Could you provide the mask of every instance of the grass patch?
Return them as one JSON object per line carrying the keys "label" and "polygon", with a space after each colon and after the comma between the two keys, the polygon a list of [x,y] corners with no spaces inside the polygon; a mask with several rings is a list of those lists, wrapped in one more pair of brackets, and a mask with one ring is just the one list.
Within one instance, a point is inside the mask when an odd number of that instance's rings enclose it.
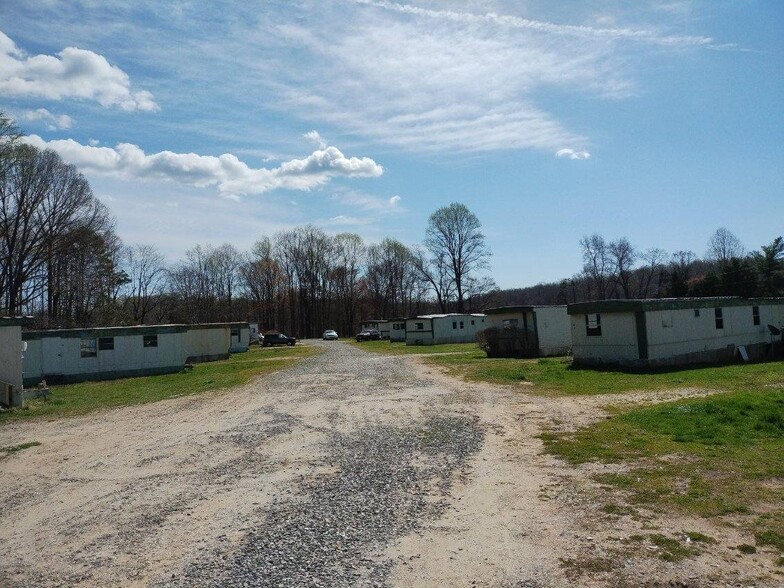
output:
{"label": "grass patch", "polygon": [[742,544],[737,546],[738,551],[739,551],[744,554],[753,554],[757,551],[755,546],[747,544]]}
{"label": "grass patch", "polygon": [[784,551],[784,512],[756,515],[754,506],[764,504],[781,504],[784,500],[784,486],[778,483],[784,475],[784,389],[753,392],[732,392],[705,398],[685,400],[631,410],[573,433],[551,433],[541,436],[549,452],[573,464],[593,461],[630,463],[626,472],[594,475],[594,480],[623,491],[631,504],[652,506],[658,509],[671,507],[706,517],[734,514],[749,515],[747,527],[755,532],[757,545],[770,545]]}
{"label": "grass patch", "polygon": [[148,403],[170,398],[232,388],[246,383],[258,375],[275,371],[291,364],[293,359],[311,356],[318,352],[315,347],[299,346],[279,348],[267,348],[253,347],[247,353],[233,354],[228,360],[195,364],[193,369],[172,374],[131,378],[108,381],[97,381],[50,387],[51,395],[49,400],[28,400],[24,409],[14,409],[0,413],[0,424],[13,420],[33,418],[56,418],[85,414],[98,409]]}
{"label": "grass patch", "polygon": [[660,550],[658,557],[664,561],[677,562],[700,553],[697,549],[681,544],[678,540],[667,537],[661,534],[651,534],[649,538],[652,544],[656,545]]}
{"label": "grass patch", "polygon": [[450,374],[469,380],[505,384],[528,382],[533,384],[532,389],[539,392],[572,395],[587,395],[617,393],[633,390],[652,390],[693,387],[726,391],[742,391],[769,387],[784,389],[781,362],[695,367],[687,369],[667,370],[654,370],[643,372],[577,367],[567,358],[511,359],[501,358],[488,358],[484,352],[474,347],[470,353],[453,356],[441,356],[429,358],[428,362],[445,367]]}
{"label": "grass patch", "polygon": [[409,346],[401,342],[391,342],[387,340],[358,342],[351,340],[346,342],[358,348],[368,351],[385,354],[394,355],[425,355],[439,353],[471,353],[479,351],[475,343],[439,344],[441,345],[415,345]]}
{"label": "grass patch", "polygon": [[4,453],[7,454],[15,453],[23,450],[29,448],[42,445],[40,444],[42,443],[36,441],[28,442],[17,445],[12,446],[0,447],[0,454]]}
{"label": "grass patch", "polygon": [[686,532],[685,534],[691,541],[701,543],[711,544],[715,544],[716,540],[709,536],[699,532]]}

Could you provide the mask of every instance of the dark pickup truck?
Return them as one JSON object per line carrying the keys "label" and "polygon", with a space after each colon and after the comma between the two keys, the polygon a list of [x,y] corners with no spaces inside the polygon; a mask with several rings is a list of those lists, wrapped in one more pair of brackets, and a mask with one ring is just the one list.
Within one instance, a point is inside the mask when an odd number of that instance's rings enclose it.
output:
{"label": "dark pickup truck", "polygon": [[261,342],[262,346],[267,347],[277,345],[286,345],[291,346],[295,345],[297,340],[295,338],[289,337],[281,333],[271,333],[269,334],[265,334]]}

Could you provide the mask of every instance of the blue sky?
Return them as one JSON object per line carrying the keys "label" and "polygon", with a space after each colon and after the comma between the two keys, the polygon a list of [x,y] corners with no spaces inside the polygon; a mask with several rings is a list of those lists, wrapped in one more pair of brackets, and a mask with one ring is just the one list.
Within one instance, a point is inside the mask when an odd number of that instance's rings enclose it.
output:
{"label": "blue sky", "polygon": [[619,2],[322,0],[246,2],[114,2],[110,0],[6,0],[0,4],[0,108],[16,119],[34,145],[51,147],[80,168],[116,217],[118,232],[126,243],[154,243],[173,261],[196,244],[229,242],[244,250],[262,235],[310,222],[330,232],[355,231],[371,243],[389,235],[411,245],[422,241],[429,213],[453,201],[463,202],[479,216],[493,254],[491,273],[501,287],[518,287],[572,276],[581,266],[579,239],[596,231],[611,239],[626,236],[639,249],[692,250],[702,256],[711,233],[725,225],[751,250],[784,233],[784,4],[778,1],[662,0]]}

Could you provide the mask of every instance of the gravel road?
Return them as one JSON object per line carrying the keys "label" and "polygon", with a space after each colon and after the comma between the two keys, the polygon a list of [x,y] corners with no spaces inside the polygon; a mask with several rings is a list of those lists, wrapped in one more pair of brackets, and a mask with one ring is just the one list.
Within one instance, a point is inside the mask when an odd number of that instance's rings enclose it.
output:
{"label": "gravel road", "polygon": [[[0,459],[0,586],[152,586],[156,587],[325,586],[441,586],[541,588],[567,586],[740,586],[751,577],[761,587],[760,568],[713,553],[676,564],[660,561],[647,553],[619,555],[623,537],[648,529],[717,531],[698,522],[663,517],[655,513],[641,521],[601,514],[604,498],[590,481],[590,470],[579,472],[543,454],[539,434],[546,428],[578,426],[605,416],[600,406],[612,399],[551,399],[529,395],[518,389],[466,383],[447,378],[410,357],[380,356],[342,343],[317,341],[325,352],[234,390],[100,412],[72,419],[11,423],[0,428],[0,447],[37,440],[41,445]],[[744,542],[729,529],[729,541]]]}

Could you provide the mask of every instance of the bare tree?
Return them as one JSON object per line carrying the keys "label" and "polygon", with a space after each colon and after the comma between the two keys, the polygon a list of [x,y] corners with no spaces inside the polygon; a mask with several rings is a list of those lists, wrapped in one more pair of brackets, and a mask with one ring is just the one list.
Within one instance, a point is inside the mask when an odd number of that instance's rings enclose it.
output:
{"label": "bare tree", "polygon": [[441,254],[428,258],[425,251],[418,249],[413,256],[414,264],[424,282],[429,285],[429,289],[435,294],[437,303],[439,308],[442,313],[448,312],[450,301],[454,298],[455,288],[454,280],[450,269],[450,265],[445,254]]}
{"label": "bare tree", "polygon": [[129,279],[127,286],[125,301],[129,309],[134,324],[143,324],[149,313],[159,304],[166,280],[166,268],[165,259],[158,249],[151,245],[135,245],[124,248],[124,264],[126,273]]}
{"label": "bare tree", "polygon": [[605,239],[600,235],[596,233],[590,236],[584,236],[580,242],[583,258],[583,273],[590,283],[593,294],[592,298],[597,299],[603,299],[607,297],[609,289],[608,286],[612,272],[612,257]]}
{"label": "bare tree", "polygon": [[716,261],[720,266],[724,266],[734,258],[739,258],[744,255],[745,249],[739,239],[725,227],[721,227],[710,238],[708,244],[708,257]]}
{"label": "bare tree", "polygon": [[335,286],[341,317],[341,324],[340,329],[345,333],[350,332],[354,329],[356,322],[356,313],[362,291],[362,266],[366,252],[365,246],[360,236],[352,233],[344,233],[334,236],[334,243],[336,255],[334,268],[331,276]]}
{"label": "bare tree", "polygon": [[651,248],[642,253],[640,257],[644,264],[637,271],[637,284],[638,296],[641,298],[649,298],[654,296],[659,293],[665,261],[667,258],[667,253],[663,249],[655,248]]}
{"label": "bare tree", "polygon": [[98,230],[111,218],[106,209],[94,198],[88,182],[73,166],[65,164],[55,152],[49,150],[41,151],[27,145],[19,145],[13,148],[12,162],[0,177],[0,238],[3,242],[0,251],[2,255],[0,285],[7,312],[17,314],[45,288],[52,290],[51,285],[30,282],[35,277],[51,277],[54,263],[75,246],[75,241],[67,235],[73,231],[80,231],[84,234]]}
{"label": "bare tree", "polygon": [[670,274],[669,295],[678,297],[687,295],[693,267],[696,260],[695,254],[691,251],[680,250],[673,253],[670,263],[669,272]]}
{"label": "bare tree", "polygon": [[631,288],[631,280],[633,272],[633,268],[637,255],[633,247],[626,237],[610,242],[608,248],[608,252],[611,257],[612,265],[612,277],[616,287],[621,289],[624,298],[628,299],[632,297]]}
{"label": "bare tree", "polygon": [[479,219],[464,204],[453,203],[436,211],[430,216],[426,231],[425,246],[430,251],[432,260],[443,266],[454,285],[458,313],[464,312],[466,279],[472,276],[473,272],[488,268],[491,253],[486,244]]}

